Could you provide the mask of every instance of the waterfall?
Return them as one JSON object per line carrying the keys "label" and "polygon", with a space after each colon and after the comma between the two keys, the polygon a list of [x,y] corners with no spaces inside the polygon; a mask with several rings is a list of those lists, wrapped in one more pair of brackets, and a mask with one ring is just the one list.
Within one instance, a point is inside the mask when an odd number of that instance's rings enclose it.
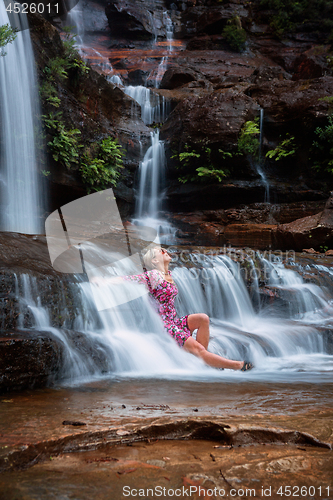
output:
{"label": "waterfall", "polygon": [[164,176],[165,166],[165,155],[163,142],[159,140],[159,130],[151,133],[151,145],[148,149],[139,167],[139,175],[140,177],[136,213],[139,218],[146,216],[151,217],[156,217],[159,213],[161,209],[161,198],[159,194],[160,189],[159,188]]}
{"label": "waterfall", "polygon": [[261,178],[262,184],[263,184],[265,189],[264,202],[266,203],[270,203],[270,187],[265,172],[263,171],[262,164],[263,163],[262,158],[263,131],[264,117],[264,109],[260,108],[260,115],[259,128],[260,132],[259,139],[259,158],[258,162],[255,163],[255,167],[258,174]]}
{"label": "waterfall", "polygon": [[[325,372],[329,377],[333,369],[333,357],[326,350],[321,327],[332,322],[333,305],[332,296],[325,297],[319,287],[311,288],[312,302],[307,300],[308,288],[296,272],[284,268],[282,264],[266,261],[269,280],[287,293],[291,286],[296,286],[305,314],[297,317],[294,310],[285,311],[283,316],[274,314],[274,309],[268,314],[255,312],[237,264],[226,256],[189,255],[184,266],[185,259],[175,254],[173,275],[179,290],[176,306],[179,315],[202,312],[207,313],[211,319],[211,335],[210,350],[232,359],[253,358],[257,368],[247,376],[270,381],[325,380]],[[162,323],[151,302],[144,286],[123,281],[119,284],[111,283],[98,287],[78,278],[75,292],[80,304],[76,309],[76,315],[73,325],[65,322],[61,328],[51,327],[48,309],[41,306],[41,299],[36,280],[24,275],[18,278],[18,293],[23,315],[28,308],[34,317],[36,329],[50,332],[63,346],[65,354],[65,364],[62,376],[68,380],[89,379],[93,377],[110,376],[192,378],[202,377],[207,378],[221,377],[221,372],[205,366],[202,361],[180,349],[164,330]],[[105,276],[131,274],[131,269],[123,259],[103,269]],[[145,289],[135,300],[112,307],[112,304],[119,304],[119,294],[127,291],[133,286]],[[96,293],[101,295],[110,307],[98,312],[94,298]],[[225,370],[222,378],[245,376],[241,373]],[[101,260],[107,260],[107,249],[96,248],[96,252]],[[79,333],[79,342],[74,341]]]}
{"label": "waterfall", "polygon": [[164,11],[163,14],[163,22],[165,26],[166,33],[166,37],[168,42],[168,51],[171,52],[172,52],[173,31],[174,31],[172,21],[167,11]]}
{"label": "waterfall", "polygon": [[82,53],[80,49],[83,44],[84,30],[84,26],[82,4],[81,2],[77,2],[77,0],[69,0],[69,4],[70,10],[67,14],[65,22],[65,25],[69,27],[74,28],[74,32],[76,35],[75,42],[76,40],[76,45],[80,53]]}
{"label": "waterfall", "polygon": [[259,163],[261,163],[262,159],[262,152],[263,136],[263,132],[264,114],[264,109],[262,108],[260,108],[260,112],[259,127],[260,132],[259,139]]}
{"label": "waterfall", "polygon": [[163,11],[163,21],[165,28],[166,34],[166,38],[168,42],[168,50],[167,55],[162,58],[156,72],[155,81],[154,79],[155,88],[159,88],[160,83],[167,68],[168,59],[173,49],[173,44],[172,46],[173,38],[173,24],[169,15],[167,11]]}
{"label": "waterfall", "polygon": [[141,117],[143,122],[148,125],[155,123],[161,123],[165,121],[169,112],[169,106],[166,102],[164,96],[160,96],[152,91],[148,88],[144,86],[127,86],[124,88],[124,92],[135,100],[141,107]]}
{"label": "waterfall", "polygon": [[143,159],[139,166],[139,182],[135,214],[133,221],[134,224],[149,226],[155,229],[161,241],[165,243],[173,241],[175,230],[172,226],[165,221],[159,218],[162,207],[163,192],[162,187],[165,181],[165,171],[166,161],[164,148],[164,144],[159,138],[159,129],[151,133],[151,145],[147,150]]}
{"label": "waterfall", "polygon": [[[38,148],[41,142],[41,133],[38,120],[40,115],[34,58],[26,14],[14,14],[16,25],[20,30],[15,41],[4,48],[7,53],[4,57],[0,56],[0,147],[1,161],[0,182],[1,216],[0,224],[1,230],[33,234],[42,233],[41,212],[42,198],[39,178],[41,171],[41,161],[38,157]],[[0,0],[0,25],[10,24],[4,3]]]}

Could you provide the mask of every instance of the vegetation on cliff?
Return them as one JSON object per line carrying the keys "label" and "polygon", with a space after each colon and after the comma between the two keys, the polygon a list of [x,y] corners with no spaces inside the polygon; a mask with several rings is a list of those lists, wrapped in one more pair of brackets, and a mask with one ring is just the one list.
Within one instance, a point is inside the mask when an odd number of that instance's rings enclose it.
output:
{"label": "vegetation on cliff", "polygon": [[4,48],[8,43],[12,43],[15,40],[16,36],[17,30],[12,28],[7,24],[0,26],[0,57],[6,55],[6,51],[5,53]]}
{"label": "vegetation on cliff", "polygon": [[256,3],[261,11],[266,11],[264,16],[268,21],[271,27],[277,36],[282,36],[288,32],[296,31],[301,29],[307,31],[318,31],[325,35],[327,39],[333,43],[333,2],[330,0],[300,0],[296,1],[292,0],[256,0]]}
{"label": "vegetation on cliff", "polygon": [[48,138],[47,146],[52,158],[66,168],[76,170],[80,173],[82,181],[86,187],[87,193],[105,189],[111,185],[115,186],[120,175],[120,171],[123,167],[123,151],[116,138],[108,136],[84,145],[81,138],[81,131],[77,128],[69,128],[65,121],[62,111],[50,111],[55,108],[63,108],[62,97],[60,90],[61,84],[71,76],[71,82],[75,84],[91,70],[80,58],[75,48],[75,37],[68,32],[63,43],[64,54],[50,59],[43,70],[43,81],[40,88],[40,94],[45,108],[49,113],[42,115]]}

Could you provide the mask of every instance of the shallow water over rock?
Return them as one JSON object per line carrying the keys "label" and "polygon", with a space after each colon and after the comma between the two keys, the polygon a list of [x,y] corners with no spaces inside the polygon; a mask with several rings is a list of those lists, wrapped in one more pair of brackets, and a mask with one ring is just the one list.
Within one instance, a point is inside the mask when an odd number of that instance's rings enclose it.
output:
{"label": "shallow water over rock", "polygon": [[[0,457],[0,499],[29,499],[96,498],[100,499],[123,498],[124,486],[135,488],[153,488],[157,485],[175,488],[197,484],[207,489],[217,487],[225,489],[225,495],[242,498],[241,489],[255,489],[258,497],[264,497],[260,487],[272,488],[271,498],[281,498],[277,492],[280,486],[306,487],[309,494],[305,498],[332,498],[332,452],[328,446],[333,444],[331,423],[333,414],[332,383],[321,384],[301,383],[254,383],[246,378],[241,383],[225,379],[222,371],[217,382],[130,379],[126,380],[118,378],[92,382],[88,384],[7,395],[1,400],[0,433],[1,452]],[[232,488],[238,489],[239,496],[233,495]],[[309,489],[311,485],[315,488],[315,496]],[[191,499],[198,498],[192,489]]]}

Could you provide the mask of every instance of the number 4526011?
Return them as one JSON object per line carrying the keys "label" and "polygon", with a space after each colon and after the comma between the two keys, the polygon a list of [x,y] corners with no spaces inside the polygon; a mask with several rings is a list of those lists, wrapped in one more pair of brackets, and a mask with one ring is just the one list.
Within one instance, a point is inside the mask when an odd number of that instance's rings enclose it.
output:
{"label": "number 4526011", "polygon": [[10,13],[17,13],[15,14],[24,13],[32,13],[47,14],[54,13],[59,14],[59,3],[54,4],[48,3],[50,4],[45,4],[41,2],[39,3],[26,3],[10,2],[6,8],[6,11]]}

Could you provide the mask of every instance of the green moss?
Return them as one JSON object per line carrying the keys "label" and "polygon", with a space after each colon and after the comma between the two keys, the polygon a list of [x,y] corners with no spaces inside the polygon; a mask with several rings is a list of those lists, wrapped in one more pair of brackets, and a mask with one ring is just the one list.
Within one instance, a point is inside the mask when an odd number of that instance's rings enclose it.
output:
{"label": "green moss", "polygon": [[228,21],[228,23],[223,30],[222,34],[227,42],[233,50],[238,51],[236,52],[241,52],[245,49],[245,45],[247,36],[246,37],[246,32],[241,26],[240,20],[238,16],[236,16]]}
{"label": "green moss", "polygon": [[238,150],[239,154],[243,154],[252,156],[253,158],[257,158],[259,155],[259,145],[260,141],[259,136],[260,136],[259,121],[257,117],[254,121],[247,121],[243,126],[240,132],[238,139]]}

